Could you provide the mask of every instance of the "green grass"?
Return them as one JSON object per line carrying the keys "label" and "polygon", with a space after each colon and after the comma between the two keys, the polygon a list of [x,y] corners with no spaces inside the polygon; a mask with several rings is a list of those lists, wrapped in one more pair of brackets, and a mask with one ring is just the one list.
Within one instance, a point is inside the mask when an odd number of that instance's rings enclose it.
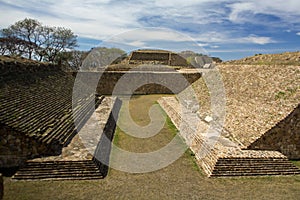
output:
{"label": "green grass", "polygon": [[300,160],[292,160],[291,162],[296,166],[299,168],[300,168]]}
{"label": "green grass", "polygon": [[118,146],[119,144],[119,136],[120,128],[118,127],[116,127],[116,129],[113,140],[113,144]]}

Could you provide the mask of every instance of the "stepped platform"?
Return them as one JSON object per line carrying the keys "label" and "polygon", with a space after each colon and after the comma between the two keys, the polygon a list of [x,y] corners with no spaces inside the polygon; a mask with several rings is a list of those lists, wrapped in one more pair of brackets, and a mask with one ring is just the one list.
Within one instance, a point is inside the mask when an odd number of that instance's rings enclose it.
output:
{"label": "stepped platform", "polygon": [[[200,116],[195,114],[189,118],[182,116],[185,114],[184,105],[180,106],[178,101],[173,97],[164,97],[157,101],[171,119],[174,124],[180,132],[180,134],[190,148],[194,153],[198,164],[209,177],[225,177],[248,176],[259,176],[282,175],[296,175],[300,174],[300,169],[295,166],[289,161],[287,157],[278,151],[250,150],[245,149],[245,146],[233,136],[230,135],[223,130],[219,136],[211,136],[207,133],[210,123],[214,123],[201,118]],[[215,131],[219,131],[222,129],[215,124],[213,125]]]}
{"label": "stepped platform", "polygon": [[[73,101],[73,91],[75,78],[62,70],[59,66],[47,63],[43,63],[26,60],[27,59],[7,58],[0,55],[0,114],[0,139],[1,143],[0,148],[0,167],[4,168],[17,167],[21,166],[29,159],[45,156],[59,155],[64,147],[68,145],[73,138],[90,117],[95,108],[100,104],[104,97],[90,92],[80,98]],[[84,82],[78,84],[78,88],[82,89],[86,88]],[[78,122],[76,128],[74,121]]]}
{"label": "stepped platform", "polygon": [[[110,149],[105,148],[111,144],[103,144],[102,139],[105,136],[112,140],[113,135],[115,128],[115,121],[112,115],[113,109],[118,109],[113,111],[118,111],[119,107],[120,107],[118,99],[111,97],[106,97],[81,129],[79,133],[73,138],[69,145],[63,148],[61,154],[57,156],[50,156],[28,160],[12,178],[15,180],[75,180],[98,179],[104,178],[107,174],[108,167],[105,166],[95,158],[99,150],[99,144],[101,143],[100,151],[104,155],[109,158],[110,153]],[[95,130],[95,125],[97,125],[100,130]],[[106,147],[102,147],[102,145],[106,145]]]}

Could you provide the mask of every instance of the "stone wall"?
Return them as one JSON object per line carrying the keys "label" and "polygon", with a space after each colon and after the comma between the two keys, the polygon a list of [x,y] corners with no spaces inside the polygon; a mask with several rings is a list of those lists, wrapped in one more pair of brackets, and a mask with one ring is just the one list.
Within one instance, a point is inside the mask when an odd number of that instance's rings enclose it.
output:
{"label": "stone wall", "polygon": [[[113,71],[111,72],[104,72],[102,75],[97,88],[97,93],[105,95],[110,95],[114,90],[117,83],[122,76],[126,75],[126,80],[122,86],[121,90],[120,88],[122,94],[136,94],[140,95],[145,94],[168,94],[179,93],[191,84],[197,80],[201,77],[201,73],[188,73],[166,72],[141,72],[137,71],[121,72],[117,72]],[[129,87],[141,82],[146,84],[138,88],[133,93],[132,90],[136,88]],[[165,83],[168,85],[173,85],[173,92],[171,90],[172,88],[168,88],[161,85]],[[182,76],[188,81],[185,82],[179,81]],[[157,82],[154,84],[150,82]]]}
{"label": "stone wall", "polygon": [[172,52],[171,57],[170,64],[168,65],[173,66],[188,66],[188,64],[185,58],[184,58],[177,54],[173,53]]}
{"label": "stone wall", "polygon": [[21,166],[25,163],[26,160],[37,157],[41,155],[55,154],[59,154],[61,149],[60,145],[53,145],[47,146],[44,144],[37,142],[34,138],[30,138],[21,133],[10,128],[4,125],[0,125],[0,153],[1,151],[0,160],[0,168],[7,168]]}
{"label": "stone wall", "polygon": [[[170,118],[172,122],[180,131],[180,136],[184,139],[185,143],[189,146],[193,153],[194,153],[197,160],[197,164],[202,168],[207,175],[211,174],[214,168],[214,166],[218,159],[218,152],[216,149],[212,149],[210,145],[205,142],[205,138],[191,127],[188,120],[183,118],[181,110],[179,105],[177,101],[174,97],[164,97],[160,99],[159,98],[158,103]],[[200,120],[198,126],[203,126],[201,127],[207,128],[205,123]]]}
{"label": "stone wall", "polygon": [[248,146],[248,149],[275,150],[279,151],[285,155],[290,159],[300,159],[300,103],[286,118],[281,121],[275,126],[268,131],[254,142]]}
{"label": "stone wall", "polygon": [[17,72],[19,73],[24,72],[28,73],[37,72],[52,71],[56,71],[60,70],[60,66],[49,63],[44,63],[26,59],[18,58],[19,57],[0,56],[0,74],[4,74],[6,75],[10,73],[14,73]]}
{"label": "stone wall", "polygon": [[153,61],[157,60],[158,61],[168,61],[169,59],[169,52],[146,52],[140,51],[142,52],[136,51],[135,51],[131,53],[130,60],[132,61],[136,60]]}
{"label": "stone wall", "polygon": [[111,146],[115,131],[119,113],[122,103],[122,101],[118,98],[117,97],[114,101],[113,106],[109,112],[110,113],[108,119],[104,122],[105,124],[101,137],[94,153],[93,161],[95,162],[104,178],[105,177],[106,177],[108,173],[109,167],[100,161],[104,161],[104,163],[109,163],[111,151]]}
{"label": "stone wall", "polygon": [[158,64],[174,66],[188,66],[186,59],[175,53],[170,52],[166,51],[135,51],[133,52],[132,52],[129,59],[129,63],[132,64],[146,64],[144,63],[150,64],[148,63],[154,64]]}

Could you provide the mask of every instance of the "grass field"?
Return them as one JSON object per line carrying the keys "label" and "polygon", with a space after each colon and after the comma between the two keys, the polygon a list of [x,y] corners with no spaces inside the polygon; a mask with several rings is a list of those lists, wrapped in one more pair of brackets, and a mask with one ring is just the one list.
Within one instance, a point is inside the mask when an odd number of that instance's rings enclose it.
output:
{"label": "grass field", "polygon": [[[274,177],[236,178],[225,178],[217,179],[207,178],[195,164],[194,159],[189,150],[172,164],[160,170],[149,173],[141,174],[132,174],[120,171],[111,168],[107,177],[103,180],[89,181],[35,181],[29,182],[13,181],[9,178],[5,178],[4,188],[4,199],[105,199],[231,199],[299,199],[300,195],[300,176]],[[136,152],[146,152],[158,149],[169,142],[174,136],[176,130],[169,120],[159,134],[147,139],[138,139],[127,135],[118,127],[113,143],[124,149]],[[141,96],[133,98],[130,102],[130,113],[137,123],[141,125],[146,125],[149,121],[148,110],[150,106],[154,104],[159,96],[157,95]],[[122,108],[120,118],[125,123],[126,119],[122,118],[122,112],[124,112],[124,108]],[[296,165],[300,166],[300,161],[295,162]]]}

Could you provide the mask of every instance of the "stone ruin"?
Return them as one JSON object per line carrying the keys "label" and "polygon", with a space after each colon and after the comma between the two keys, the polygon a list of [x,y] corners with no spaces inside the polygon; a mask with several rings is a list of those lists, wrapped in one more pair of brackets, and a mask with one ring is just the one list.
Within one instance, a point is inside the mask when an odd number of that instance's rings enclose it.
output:
{"label": "stone ruin", "polygon": [[[5,168],[17,166],[21,168],[12,178],[19,180],[46,179],[93,179],[104,178],[108,172],[108,167],[95,159],[95,154],[103,155],[105,160],[109,160],[110,150],[110,144],[103,144],[102,136],[106,135],[111,141],[117,123],[110,113],[119,111],[121,104],[120,100],[102,95],[96,95],[92,93],[79,100],[76,105],[75,113],[72,113],[72,93],[75,77],[63,71],[57,66],[49,64],[2,59],[0,63],[0,89],[1,93],[0,104],[0,137],[1,141],[0,152],[0,168]],[[180,127],[180,123],[184,123],[186,128],[181,135],[190,146],[196,157],[199,165],[209,177],[268,175],[286,175],[299,174],[300,170],[289,162],[287,158],[299,159],[299,111],[299,107],[288,117],[267,133],[263,135],[248,147],[244,148],[240,146],[238,141],[234,141],[221,135],[212,149],[207,142],[207,138],[200,133],[190,128],[188,120],[183,122],[177,100],[172,97],[166,97],[159,100],[161,106],[170,117],[175,126]],[[169,52],[161,52],[156,54],[143,52],[132,52],[130,62],[146,62],[173,65],[182,64],[180,59],[172,58],[173,54]],[[79,130],[90,129],[84,125],[90,120],[95,123],[100,123],[105,131],[97,136],[96,147],[94,155],[87,150],[88,146],[83,146],[78,135]],[[98,94],[105,94],[101,88],[108,86],[107,93],[111,94],[112,88],[103,83],[108,82],[104,77],[104,81],[100,82],[97,88]],[[114,75],[115,82],[124,74],[115,72],[107,72],[106,76],[112,79],[110,75]],[[140,94],[150,94],[158,88],[145,87]],[[151,72],[132,72],[132,76],[139,77],[142,73],[146,76],[153,76]],[[208,126],[211,120],[200,119],[203,127]],[[193,74],[190,78],[191,83],[202,76]],[[73,118],[81,123],[75,128]],[[286,130],[290,130],[287,135],[283,136]],[[193,135],[194,140],[190,140],[189,135]],[[92,112],[96,104],[96,111]],[[184,87],[177,91],[183,91]],[[164,93],[163,89],[159,92]],[[95,146],[94,142],[91,146]]]}
{"label": "stone ruin", "polygon": [[[163,97],[158,101],[160,105],[171,119],[175,126],[180,130],[180,134],[190,148],[194,153],[198,164],[209,177],[251,176],[264,175],[291,175],[300,174],[300,169],[292,164],[288,159],[300,159],[300,135],[299,131],[300,117],[300,108],[299,106],[286,118],[280,122],[274,127],[250,145],[244,148],[243,144],[226,133],[226,131],[211,118],[207,119],[203,119],[197,115],[198,123],[196,128],[192,128],[191,120],[187,119],[183,117],[182,107],[174,97]],[[221,131],[221,135],[215,138],[205,134],[210,125],[213,125],[215,131]]]}
{"label": "stone ruin", "polygon": [[[110,115],[113,109],[116,113],[120,107],[120,103],[117,99],[91,93],[83,97],[76,102],[72,102],[73,89],[75,78],[61,70],[58,66],[50,64],[31,62],[18,59],[12,59],[3,57],[0,61],[0,91],[1,95],[0,102],[0,144],[0,168],[20,167],[20,171],[15,174],[13,178],[18,179],[86,179],[103,178],[107,172],[107,168],[94,159],[94,155],[86,151],[77,151],[84,148],[77,134],[80,130],[93,115],[94,108],[107,111],[101,113],[101,120],[106,132],[102,133],[107,135],[112,139],[116,122]],[[78,123],[76,127],[74,121]]]}
{"label": "stone ruin", "polygon": [[188,67],[188,63],[187,63],[186,59],[177,54],[170,51],[160,50],[139,50],[131,52],[131,53],[129,57],[129,64],[143,64],[162,65],[175,66]]}

